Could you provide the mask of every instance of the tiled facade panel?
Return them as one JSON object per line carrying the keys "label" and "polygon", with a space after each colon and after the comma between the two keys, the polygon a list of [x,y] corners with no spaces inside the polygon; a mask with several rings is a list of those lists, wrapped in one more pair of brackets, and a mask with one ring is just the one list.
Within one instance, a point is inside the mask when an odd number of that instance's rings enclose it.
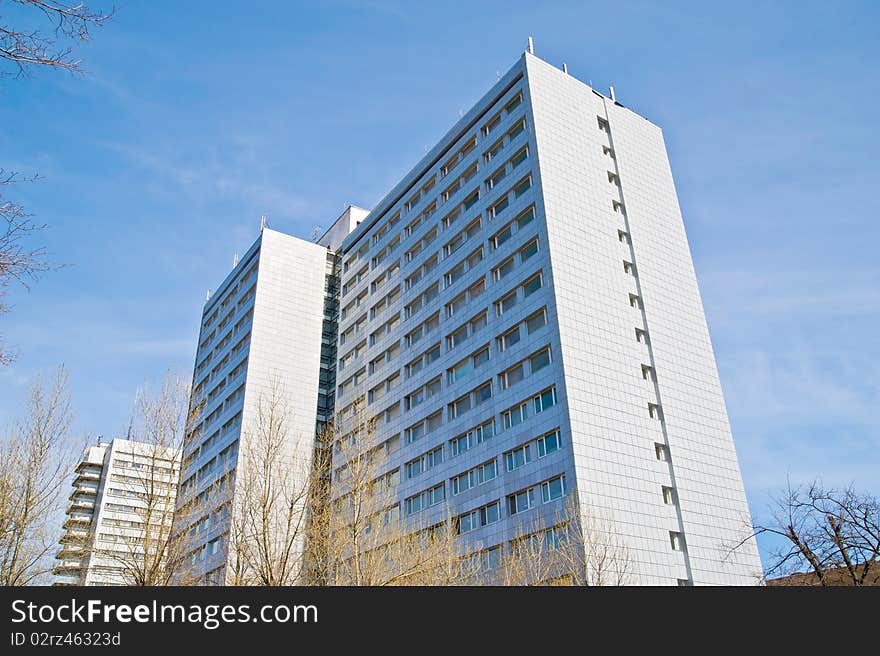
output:
{"label": "tiled facade panel", "polygon": [[699,291],[661,130],[639,116],[606,100],[607,114],[617,164],[649,336],[693,576],[694,584],[752,584],[762,573],[754,539],[750,539],[732,555],[729,549],[749,535],[749,512]]}
{"label": "tiled facade panel", "polygon": [[257,411],[261,398],[268,399],[275,380],[284,394],[283,404],[288,415],[288,431],[293,439],[296,452],[291,454],[301,463],[311,463],[314,437],[320,363],[327,248],[267,229],[263,231],[261,242],[261,259],[255,303],[242,428],[243,435],[256,428]]}
{"label": "tiled facade panel", "polygon": [[596,513],[611,522],[634,562],[634,578],[637,583],[673,585],[689,578],[683,553],[671,550],[669,532],[681,530],[674,507],[663,503],[662,486],[671,484],[667,465],[657,459],[654,444],[663,441],[660,424],[649,416],[648,403],[654,396],[649,382],[642,377],[642,364],[649,363],[646,346],[636,340],[635,327],[639,325],[639,310],[630,305],[630,294],[636,292],[633,277],[624,270],[628,245],[620,240],[621,216],[613,210],[614,190],[606,173],[613,168],[613,160],[603,152],[606,134],[598,129],[597,114],[604,114],[603,99],[588,87],[538,59],[526,56],[548,237],[562,362],[579,498]]}

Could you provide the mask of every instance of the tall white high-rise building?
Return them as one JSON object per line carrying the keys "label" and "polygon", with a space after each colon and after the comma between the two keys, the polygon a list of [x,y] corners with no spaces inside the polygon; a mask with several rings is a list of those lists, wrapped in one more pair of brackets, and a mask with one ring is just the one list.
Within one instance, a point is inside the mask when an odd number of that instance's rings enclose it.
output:
{"label": "tall white high-rise building", "polygon": [[[53,569],[54,585],[131,585],[143,563],[152,562],[143,557],[144,550],[154,553],[164,548],[162,537],[168,535],[174,512],[179,473],[180,455],[178,451],[124,439],[115,439],[107,443],[101,443],[87,447],[75,471],[60,549]],[[148,522],[153,525],[148,533],[146,526]],[[148,541],[147,534],[153,537],[154,542]]]}
{"label": "tall white high-rise building", "polygon": [[394,446],[387,468],[398,486],[399,514],[424,527],[441,521],[450,506],[465,539],[488,554],[507,547],[526,526],[552,527],[566,496],[572,494],[613,529],[632,560],[630,582],[661,585],[750,584],[760,579],[761,567],[754,541],[749,538],[749,513],[689,247],[660,128],[614,100],[527,52],[370,213],[343,243],[336,406],[341,422],[362,396],[383,440]]}
{"label": "tall white high-rise building", "polygon": [[245,486],[239,466],[239,451],[258,427],[261,404],[273,403],[282,408],[291,442],[284,456],[300,473],[311,460],[316,428],[332,418],[335,368],[338,258],[335,254],[342,240],[368,212],[350,205],[316,244],[263,227],[259,236],[204,305],[193,380],[192,408],[199,408],[186,431],[175,531],[187,533],[190,553],[187,574],[217,585],[227,582],[230,523],[238,498],[235,493]]}

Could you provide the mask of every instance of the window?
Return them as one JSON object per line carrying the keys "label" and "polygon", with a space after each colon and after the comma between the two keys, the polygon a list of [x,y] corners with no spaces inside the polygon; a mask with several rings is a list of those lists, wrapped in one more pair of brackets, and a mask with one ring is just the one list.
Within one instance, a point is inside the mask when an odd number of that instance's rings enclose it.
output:
{"label": "window", "polygon": [[483,134],[486,135],[490,134],[501,122],[501,114],[499,113],[492,118],[483,128]]}
{"label": "window", "polygon": [[538,458],[542,458],[551,453],[555,452],[561,448],[561,433],[558,429],[537,439],[536,443],[537,445]]}
{"label": "window", "polygon": [[510,224],[490,238],[490,244],[493,251],[498,248],[512,236],[512,229]]}
{"label": "window", "polygon": [[524,263],[534,255],[538,252],[538,242],[536,238],[530,242],[520,249],[519,254],[521,263]]}
{"label": "window", "polygon": [[492,207],[490,211],[492,219],[499,216],[501,212],[509,206],[509,200],[507,195],[506,195],[494,205]]}
{"label": "window", "polygon": [[623,266],[624,272],[631,275],[635,275],[634,272],[634,267],[632,263],[627,261],[623,261]]}
{"label": "window", "polygon": [[509,131],[508,136],[511,141],[517,136],[524,131],[525,127],[525,119],[522,119]]}
{"label": "window", "polygon": [[454,348],[467,339],[468,333],[468,328],[467,324],[464,324],[447,336],[447,348],[450,349]]}
{"label": "window", "polygon": [[528,156],[528,148],[524,147],[513,156],[510,161],[511,161],[512,168],[516,168],[519,164],[526,160]]}
{"label": "window", "polygon": [[434,449],[405,464],[404,468],[407,480],[414,477],[443,462],[443,449],[442,445]]}
{"label": "window", "polygon": [[531,176],[528,176],[517,184],[514,188],[514,194],[517,199],[524,194],[527,190],[531,188],[532,184]]}
{"label": "window", "polygon": [[406,429],[405,434],[407,443],[411,444],[419,440],[425,433],[424,427],[424,423],[421,421],[416,424]]}
{"label": "window", "polygon": [[463,308],[467,301],[465,292],[455,297],[453,300],[446,304],[446,312],[448,317],[452,317],[457,312]]}
{"label": "window", "polygon": [[465,272],[465,264],[466,263],[462,262],[445,274],[444,279],[444,284],[447,288],[453,284],[463,276]]}
{"label": "window", "polygon": [[520,341],[520,332],[518,324],[517,326],[503,334],[498,339],[499,350],[504,351],[508,349]]}
{"label": "window", "polygon": [[450,420],[460,417],[471,408],[471,401],[470,394],[467,394],[448,405],[448,412]]}
{"label": "window", "polygon": [[502,166],[491,175],[485,182],[486,188],[491,190],[502,180],[506,177],[506,166]]}
{"label": "window", "polygon": [[447,370],[447,378],[449,385],[464,379],[472,372],[471,358],[466,358]]}
{"label": "window", "polygon": [[601,117],[597,117],[598,121],[598,126],[600,130],[607,132],[609,131],[609,125],[607,120]]}
{"label": "window", "polygon": [[445,500],[445,487],[443,482],[436,486],[406,499],[405,498],[404,505],[405,511],[407,515],[414,514],[424,509],[438,504]]}
{"label": "window", "polygon": [[479,405],[486,401],[492,397],[492,393],[491,382],[487,382],[479,387],[474,391],[474,404]]}
{"label": "window", "polygon": [[517,294],[515,289],[497,301],[495,303],[496,314],[501,317],[505,312],[509,312],[517,303]]}
{"label": "window", "polygon": [[525,378],[524,365],[520,363],[502,373],[499,377],[501,381],[502,389],[507,389]]}
{"label": "window", "polygon": [[505,147],[504,137],[495,142],[489,150],[484,153],[484,159],[487,164]]}
{"label": "window", "polygon": [[471,357],[472,363],[474,369],[479,368],[483,364],[489,361],[489,347],[485,346]]}
{"label": "window", "polygon": [[466,210],[470,209],[479,199],[479,189],[475,190],[465,198],[463,202],[464,208]]}
{"label": "window", "polygon": [[451,487],[453,495],[459,494],[474,487],[481,485],[486,482],[494,479],[497,475],[497,467],[496,460],[493,459],[457,476],[451,478]]}
{"label": "window", "polygon": [[530,223],[534,219],[535,215],[535,209],[533,205],[520,214],[515,220],[518,229],[520,230]]}
{"label": "window", "polygon": [[542,308],[540,311],[529,316],[525,321],[528,334],[532,334],[546,324],[546,310]]}
{"label": "window", "polygon": [[469,321],[470,334],[473,335],[488,324],[488,312],[485,310],[479,313],[479,314]]}
{"label": "window", "polygon": [[620,242],[630,244],[629,234],[626,232],[622,230],[618,230],[618,237]]}
{"label": "window", "polygon": [[669,531],[670,544],[673,551],[684,551],[684,542],[683,535],[679,532]]}
{"label": "window", "polygon": [[528,406],[526,403],[522,403],[502,413],[502,424],[504,429],[508,429],[517,426],[528,418]]}
{"label": "window", "polygon": [[658,460],[668,462],[669,458],[668,450],[666,446],[659,443],[655,443],[655,454]]}
{"label": "window", "polygon": [[636,339],[638,342],[647,343],[648,338],[645,330],[639,328],[635,328]]}
{"label": "window", "polygon": [[507,471],[512,471],[532,461],[533,457],[531,444],[526,444],[509,452],[505,456],[507,467]]}
{"label": "window", "polygon": [[546,348],[530,357],[529,359],[530,369],[530,373],[534,374],[536,372],[550,364],[550,349]]}
{"label": "window", "polygon": [[504,278],[507,275],[514,270],[515,266],[514,258],[511,257],[506,260],[496,268],[493,271],[493,279],[497,282]]}
{"label": "window", "polygon": [[565,488],[564,475],[560,475],[541,484],[542,498],[543,504],[560,498],[565,494]]}
{"label": "window", "polygon": [[483,248],[484,247],[480,246],[467,257],[466,261],[468,270],[472,270],[474,268],[482,261],[483,257]]}
{"label": "window", "polygon": [[453,457],[461,454],[491,438],[494,432],[494,421],[490,420],[450,440],[451,452]]}
{"label": "window", "polygon": [[641,367],[642,376],[644,380],[654,381],[653,368],[648,365],[642,364]]}
{"label": "window", "polygon": [[539,273],[534,276],[526,281],[523,285],[524,297],[528,297],[542,287],[542,275],[543,274]]}
{"label": "window", "polygon": [[522,92],[521,92],[505,105],[505,112],[509,114],[511,112],[522,103]]}
{"label": "window", "polygon": [[[491,504],[459,516],[456,521],[457,527],[457,533],[462,534],[496,522],[500,519],[500,502],[496,501]],[[500,547],[483,553],[496,552],[493,559],[488,559],[490,562],[489,566],[497,566],[500,555]],[[496,565],[491,565],[492,561]]]}
{"label": "window", "polygon": [[513,515],[527,510],[535,505],[535,492],[534,488],[530,488],[507,497],[508,503],[508,511],[510,515]]}
{"label": "window", "polygon": [[467,289],[469,299],[472,300],[474,299],[484,292],[486,287],[485,278],[486,277],[482,277],[476,282]]}
{"label": "window", "polygon": [[659,405],[655,403],[648,403],[648,412],[649,416],[653,419],[661,419],[661,410]]}
{"label": "window", "polygon": [[555,405],[557,401],[555,387],[547,390],[539,395],[535,396],[533,400],[536,414],[540,413]]}
{"label": "window", "polygon": [[618,176],[614,173],[608,170],[607,174],[609,183],[614,184],[618,184],[619,186],[619,181]]}
{"label": "window", "polygon": [[662,495],[664,504],[669,505],[676,505],[676,497],[674,488],[667,486],[662,486]]}

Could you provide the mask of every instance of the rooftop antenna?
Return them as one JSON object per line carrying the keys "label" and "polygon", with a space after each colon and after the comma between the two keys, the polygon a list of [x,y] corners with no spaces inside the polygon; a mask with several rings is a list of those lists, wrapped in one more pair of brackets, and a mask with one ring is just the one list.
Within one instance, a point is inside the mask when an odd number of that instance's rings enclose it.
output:
{"label": "rooftop antenna", "polygon": [[563,62],[562,67],[563,72],[566,74],[568,74],[568,69],[567,64]]}
{"label": "rooftop antenna", "polygon": [[609,86],[609,91],[611,100],[615,102],[616,102],[614,87],[613,86]]}
{"label": "rooftop antenna", "polygon": [[206,298],[205,300],[206,302],[210,300],[211,296],[211,291],[209,288],[206,293]]}
{"label": "rooftop antenna", "polygon": [[266,215],[261,215],[261,229],[260,227],[261,233],[267,226],[267,219]]}
{"label": "rooftop antenna", "polygon": [[528,36],[528,53],[534,55],[534,44],[532,36]]}
{"label": "rooftop antenna", "polygon": [[496,79],[499,80],[500,80],[501,77],[500,70],[496,69]]}
{"label": "rooftop antenna", "polygon": [[323,233],[323,229],[321,225],[316,225],[313,229],[310,234],[310,240],[316,243]]}
{"label": "rooftop antenna", "polygon": [[461,119],[463,116],[463,111],[460,107],[459,111],[459,115]]}
{"label": "rooftop antenna", "polygon": [[232,267],[233,269],[238,265],[239,261],[239,253],[235,251],[233,258],[233,263]]}

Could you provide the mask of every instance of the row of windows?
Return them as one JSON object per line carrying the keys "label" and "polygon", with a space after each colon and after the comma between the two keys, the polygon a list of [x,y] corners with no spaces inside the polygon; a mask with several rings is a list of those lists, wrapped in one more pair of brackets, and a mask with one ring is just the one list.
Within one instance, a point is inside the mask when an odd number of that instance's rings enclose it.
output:
{"label": "row of windows", "polygon": [[507,471],[513,471],[533,461],[544,457],[549,454],[559,450],[561,447],[561,433],[559,429],[555,429],[504,454]]}
{"label": "row of windows", "polygon": [[[502,455],[508,471],[513,471],[535,460],[557,451],[561,448],[561,433],[559,429],[555,429]],[[452,495],[456,495],[495,479],[498,475],[497,460],[493,458],[451,478],[450,483]],[[411,479],[444,462],[444,449],[442,444],[408,462],[404,466],[406,478]],[[473,435],[482,442],[486,433],[469,431],[467,435]],[[670,504],[671,493],[664,488],[664,501]]]}
{"label": "row of windows", "polygon": [[[540,483],[505,496],[508,515],[512,516],[526,511],[536,506],[539,490],[541,503],[548,503],[562,498],[566,491],[565,475],[561,474]],[[500,508],[501,499],[460,515],[455,519],[458,533],[464,533],[498,521],[501,516]],[[403,500],[405,515],[413,515],[425,509],[439,504],[446,500],[445,483],[440,483]],[[461,486],[471,485],[472,477],[492,477],[484,480],[490,480],[498,474],[493,460],[459,477],[452,479],[453,494],[469,489]]]}
{"label": "row of windows", "polygon": [[[563,497],[566,491],[565,478],[563,473],[539,484],[509,495],[505,498],[508,515],[512,516],[527,511],[537,505],[537,490],[540,490],[542,503],[549,503]],[[460,515],[455,520],[458,534],[463,534],[499,521],[501,517],[501,499]]]}

